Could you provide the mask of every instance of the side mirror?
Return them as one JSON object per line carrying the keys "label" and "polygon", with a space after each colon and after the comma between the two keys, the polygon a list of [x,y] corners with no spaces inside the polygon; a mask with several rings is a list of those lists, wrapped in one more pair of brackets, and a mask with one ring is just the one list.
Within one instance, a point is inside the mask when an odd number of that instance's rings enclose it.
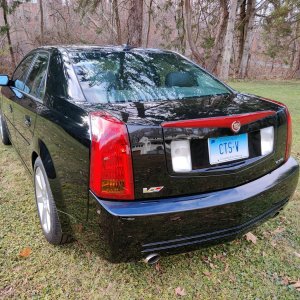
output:
{"label": "side mirror", "polygon": [[9,82],[9,78],[8,75],[0,75],[0,86],[8,86]]}

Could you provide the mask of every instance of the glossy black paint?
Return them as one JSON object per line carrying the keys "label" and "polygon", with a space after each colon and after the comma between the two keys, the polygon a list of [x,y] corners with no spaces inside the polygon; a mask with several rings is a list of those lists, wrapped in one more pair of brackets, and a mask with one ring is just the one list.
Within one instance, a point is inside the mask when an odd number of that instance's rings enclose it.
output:
{"label": "glossy black paint", "polygon": [[294,192],[297,185],[299,174],[299,164],[291,157],[286,163],[269,174],[251,182],[235,188],[192,196],[161,199],[151,201],[113,202],[99,199],[92,194],[90,195],[96,210],[101,211],[97,216],[104,231],[105,240],[110,246],[107,258],[112,261],[127,260],[145,256],[152,253],[168,254],[191,250],[203,245],[207,245],[232,239],[273,216],[282,209]]}
{"label": "glossy black paint", "polygon": [[[273,103],[264,101],[256,96],[239,94],[233,91],[231,94],[176,101],[161,101],[153,103],[92,104],[87,102],[83,94],[68,56],[68,47],[46,47],[30,52],[34,54],[42,52],[49,54],[49,66],[44,99],[37,99],[13,87],[5,87],[1,89],[0,108],[5,117],[12,143],[31,177],[35,158],[41,157],[47,173],[64,232],[77,236],[78,224],[88,224],[95,219],[100,222],[102,235],[108,242],[103,244],[112,260],[132,258],[153,249],[148,244],[217,231],[223,229],[234,228],[251,221],[270,210],[277,211],[292,194],[298,177],[296,161],[292,160],[283,165],[286,135],[286,118],[283,108]],[[193,173],[177,175],[172,171],[169,144],[173,138],[191,138],[195,144],[203,142],[209,137],[233,134],[228,129],[164,129],[160,126],[162,122],[169,121],[220,116],[260,111],[275,110],[277,115],[242,127],[240,133],[247,132],[255,133],[262,127],[274,125],[276,129],[275,152],[263,158],[255,154],[251,159],[214,167],[208,166],[205,159],[199,163],[195,157]],[[97,110],[104,110],[122,120],[127,124],[132,150],[135,191],[136,200],[131,202],[112,202],[90,197],[89,184],[90,129],[88,113]],[[158,194],[143,194],[143,187],[162,186],[165,188]],[[252,194],[255,183],[267,190],[266,194],[260,193]],[[137,211],[141,217],[131,216],[132,211]],[[151,140],[151,148],[146,147]],[[192,150],[197,154],[197,146]],[[97,212],[100,207],[100,220]],[[228,224],[228,218],[233,221]]]}
{"label": "glossy black paint", "polygon": [[[9,131],[12,143],[31,177],[33,169],[34,160],[37,156],[41,157],[48,175],[50,183],[64,232],[72,234],[76,237],[76,229],[78,225],[86,222],[88,210],[89,172],[89,148],[90,142],[88,113],[77,105],[77,101],[85,101],[77,84],[77,90],[73,87],[76,83],[72,68],[64,58],[65,53],[53,48],[36,50],[36,52],[43,51],[49,52],[50,58],[46,90],[44,98],[40,101],[20,91],[17,96],[11,87],[3,87],[1,108],[9,125]],[[31,117],[31,126],[25,126],[26,116]]]}

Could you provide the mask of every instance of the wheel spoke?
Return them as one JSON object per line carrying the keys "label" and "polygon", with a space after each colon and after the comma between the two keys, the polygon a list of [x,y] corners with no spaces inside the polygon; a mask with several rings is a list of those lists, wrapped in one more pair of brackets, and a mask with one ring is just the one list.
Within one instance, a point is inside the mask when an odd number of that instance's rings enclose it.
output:
{"label": "wheel spoke", "polygon": [[45,206],[43,206],[41,218],[43,225],[45,223],[46,219],[46,210]]}
{"label": "wheel spoke", "polygon": [[43,204],[43,195],[42,197],[41,193],[37,194],[36,196],[38,204]]}
{"label": "wheel spoke", "polygon": [[38,207],[38,210],[41,217],[42,217],[42,213],[44,209],[44,205],[43,202],[39,202],[37,203]]}
{"label": "wheel spoke", "polygon": [[47,210],[46,206],[44,206],[43,213],[43,226],[46,232],[49,232],[50,216],[50,215]]}
{"label": "wheel spoke", "polygon": [[35,182],[36,200],[38,208],[38,210],[41,222],[43,229],[46,233],[50,232],[51,226],[51,218],[50,201],[47,189],[46,179],[44,174],[40,168],[41,167],[37,167],[36,169],[35,176]]}
{"label": "wheel spoke", "polygon": [[41,186],[43,191],[46,192],[46,186],[44,177],[42,174],[41,179]]}
{"label": "wheel spoke", "polygon": [[36,179],[37,187],[38,187],[40,192],[42,192],[43,187],[42,186],[41,178],[39,169],[37,169]]}

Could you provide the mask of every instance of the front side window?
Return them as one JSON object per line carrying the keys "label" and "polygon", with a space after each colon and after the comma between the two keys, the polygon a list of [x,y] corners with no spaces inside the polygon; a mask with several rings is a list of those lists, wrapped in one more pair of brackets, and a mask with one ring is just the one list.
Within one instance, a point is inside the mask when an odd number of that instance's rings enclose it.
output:
{"label": "front side window", "polygon": [[35,56],[35,54],[30,54],[21,62],[15,71],[13,75],[13,79],[16,88],[23,91],[25,86],[25,84],[24,84],[29,70],[32,62]]}
{"label": "front side window", "polygon": [[49,58],[48,54],[44,53],[40,54],[39,54],[35,60],[25,85],[24,91],[29,94],[39,99],[42,99],[44,95],[45,91],[45,86],[47,74],[48,62]]}
{"label": "front side window", "polygon": [[171,100],[194,98],[211,95],[226,94],[232,93],[229,89],[200,68],[178,55],[173,53],[126,51],[115,51],[111,52],[105,51],[94,50],[92,51],[71,51],[69,55],[80,84],[87,100],[92,103],[120,103],[125,102]]}

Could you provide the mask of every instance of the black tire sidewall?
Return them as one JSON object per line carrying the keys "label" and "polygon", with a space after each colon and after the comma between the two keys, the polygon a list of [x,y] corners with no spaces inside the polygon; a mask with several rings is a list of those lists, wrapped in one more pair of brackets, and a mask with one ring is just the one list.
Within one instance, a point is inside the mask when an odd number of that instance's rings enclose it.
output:
{"label": "black tire sidewall", "polygon": [[2,128],[2,132],[3,134],[2,137],[0,133],[0,138],[3,144],[5,145],[9,145],[11,144],[10,141],[8,131],[4,117],[1,111],[0,112],[1,117],[0,120],[0,125]]}
{"label": "black tire sidewall", "polygon": [[[62,243],[63,235],[55,203],[49,182],[47,174],[41,159],[38,157],[35,162],[34,167],[34,188],[36,204],[38,214],[42,230],[44,235],[48,242],[52,244],[57,245]],[[51,225],[50,230],[49,232],[45,232],[42,226],[41,219],[41,217],[39,213],[36,194],[35,177],[36,169],[39,167],[42,172],[44,176],[48,195],[49,199],[50,209],[50,215]]]}

